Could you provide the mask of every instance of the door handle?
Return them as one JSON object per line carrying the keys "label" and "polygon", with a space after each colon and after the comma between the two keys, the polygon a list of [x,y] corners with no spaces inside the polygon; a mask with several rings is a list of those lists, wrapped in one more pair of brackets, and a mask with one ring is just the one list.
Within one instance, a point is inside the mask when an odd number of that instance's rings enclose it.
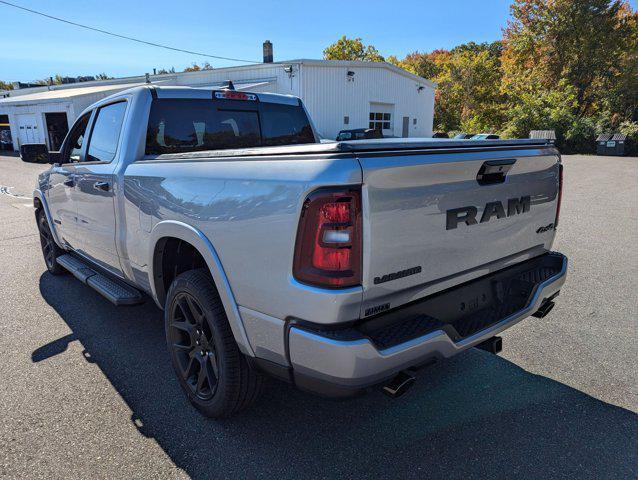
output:
{"label": "door handle", "polygon": [[477,182],[481,185],[487,185],[504,183],[507,174],[515,163],[517,159],[507,159],[503,160],[499,160],[487,161],[483,163],[476,177]]}
{"label": "door handle", "polygon": [[69,175],[67,179],[63,181],[63,185],[70,187],[74,187],[75,183],[75,176],[73,175]]}
{"label": "door handle", "polygon": [[103,191],[109,191],[110,189],[110,184],[109,182],[101,181],[99,182],[95,182],[93,186],[95,189]]}

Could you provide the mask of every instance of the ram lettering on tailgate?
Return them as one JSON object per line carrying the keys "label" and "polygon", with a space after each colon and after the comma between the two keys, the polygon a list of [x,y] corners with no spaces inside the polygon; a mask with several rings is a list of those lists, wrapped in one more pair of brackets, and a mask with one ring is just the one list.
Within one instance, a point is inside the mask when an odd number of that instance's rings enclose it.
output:
{"label": "ram lettering on tailgate", "polygon": [[478,208],[474,206],[470,206],[447,210],[446,219],[446,230],[456,229],[459,223],[464,223],[469,226],[488,222],[494,217],[501,219],[529,212],[531,201],[530,195],[518,198],[512,198],[507,200],[507,214],[502,202],[498,201],[492,202],[488,202],[479,221],[477,221]]}

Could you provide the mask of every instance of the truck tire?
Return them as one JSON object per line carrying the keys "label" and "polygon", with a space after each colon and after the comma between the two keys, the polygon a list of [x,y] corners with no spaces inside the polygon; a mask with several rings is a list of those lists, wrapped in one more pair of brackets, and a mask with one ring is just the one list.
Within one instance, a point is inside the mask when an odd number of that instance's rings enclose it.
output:
{"label": "truck tire", "polygon": [[168,292],[165,311],[165,324],[166,338],[174,370],[181,386],[191,403],[205,416],[215,418],[227,417],[248,407],[256,401],[262,389],[263,376],[251,367],[239,349],[233,335],[220,299],[210,274],[204,269],[196,269],[178,275],[172,283]]}
{"label": "truck tire", "polygon": [[61,275],[67,271],[57,263],[57,258],[66,253],[66,252],[57,245],[53,237],[43,210],[39,210],[37,213],[37,221],[40,239],[43,255],[47,269],[52,275]]}

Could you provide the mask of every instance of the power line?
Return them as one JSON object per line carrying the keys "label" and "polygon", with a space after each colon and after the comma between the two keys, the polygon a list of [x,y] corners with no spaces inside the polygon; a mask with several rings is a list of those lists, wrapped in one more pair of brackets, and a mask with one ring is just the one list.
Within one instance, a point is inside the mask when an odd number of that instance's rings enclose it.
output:
{"label": "power line", "polygon": [[2,0],[0,0],[0,4],[3,4],[9,6],[31,13],[64,23],[89,30],[124,39],[152,46],[166,49],[210,58],[247,63],[256,64],[261,63],[261,62],[213,55],[178,48],[151,42],[111,32],[101,29],[81,24],[75,22],[50,15]]}

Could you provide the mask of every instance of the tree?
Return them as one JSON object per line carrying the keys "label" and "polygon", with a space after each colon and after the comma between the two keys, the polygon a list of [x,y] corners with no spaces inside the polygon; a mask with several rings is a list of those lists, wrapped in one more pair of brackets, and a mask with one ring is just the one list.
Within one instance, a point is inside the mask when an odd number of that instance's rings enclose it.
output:
{"label": "tree", "polygon": [[427,79],[434,80],[442,71],[441,66],[449,56],[449,52],[444,50],[436,50],[428,54],[416,51],[407,55],[404,59],[399,62],[398,66],[412,73]]}
{"label": "tree", "polygon": [[380,55],[376,48],[371,45],[365,46],[360,38],[349,39],[345,35],[329,46],[323,51],[324,59],[329,60],[356,60],[377,62],[381,62],[385,61],[384,57]]}
{"label": "tree", "polygon": [[638,121],[638,11],[632,12],[629,6],[625,5],[621,16],[625,22],[624,26],[627,34],[624,38],[623,53],[616,68],[612,72],[611,86],[607,91],[604,99],[605,107],[609,112],[613,112],[622,119]]}
{"label": "tree", "polygon": [[552,90],[537,86],[521,93],[514,101],[510,102],[506,113],[507,121],[502,132],[505,137],[512,138],[527,138],[531,130],[549,129],[556,130],[562,142],[562,136],[574,122],[576,117],[575,112],[577,108],[577,90],[565,80],[561,80]]}
{"label": "tree", "polygon": [[604,96],[604,92],[613,87],[613,79],[626,50],[632,11],[625,0],[554,0],[550,2],[543,0],[515,0],[511,7],[512,20],[504,31],[504,49],[503,53],[504,87],[511,95],[517,96],[528,90],[531,85],[540,85],[547,89],[554,88],[562,79],[575,88],[579,114],[584,115],[594,114],[600,106],[597,102]]}
{"label": "tree", "polygon": [[446,55],[438,54],[438,63],[437,68],[441,71],[434,79],[438,86],[438,108],[435,102],[435,123],[439,129],[452,130],[459,129],[470,132],[478,132],[495,131],[500,128],[503,118],[503,97],[500,90],[501,74],[499,58],[492,55],[486,47],[480,51],[461,49]]}
{"label": "tree", "polygon": [[11,90],[13,89],[13,85],[10,83],[2,81],[0,81],[0,90]]}
{"label": "tree", "polygon": [[[201,66],[196,63],[192,63],[190,67],[185,68],[183,71],[186,72],[191,72],[207,70],[212,70],[213,68],[210,64],[209,62],[204,62]],[[170,73],[174,73],[174,70]]]}

